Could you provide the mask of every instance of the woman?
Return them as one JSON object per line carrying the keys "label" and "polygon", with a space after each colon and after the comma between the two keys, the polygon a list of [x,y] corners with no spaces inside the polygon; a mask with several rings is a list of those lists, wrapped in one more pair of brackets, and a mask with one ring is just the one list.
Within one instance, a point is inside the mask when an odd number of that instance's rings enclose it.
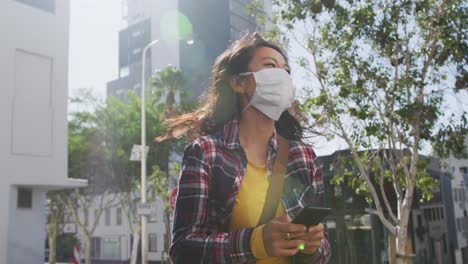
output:
{"label": "woman", "polygon": [[[295,117],[299,113],[297,107],[291,107],[294,100],[294,88],[290,79],[287,58],[279,47],[264,40],[256,33],[245,36],[236,42],[217,59],[213,68],[212,85],[205,104],[194,112],[171,120],[170,135],[175,137],[185,133],[196,139],[185,148],[174,215],[173,238],[169,254],[174,263],[244,263],[248,262],[267,263],[327,263],[330,256],[329,244],[324,235],[324,225],[311,226],[308,230],[304,225],[289,223],[303,206],[320,206],[323,194],[323,179],[314,164],[315,155],[311,147],[301,142],[303,129]],[[273,218],[257,226],[264,206],[280,139],[286,138],[287,169],[283,191]]]}

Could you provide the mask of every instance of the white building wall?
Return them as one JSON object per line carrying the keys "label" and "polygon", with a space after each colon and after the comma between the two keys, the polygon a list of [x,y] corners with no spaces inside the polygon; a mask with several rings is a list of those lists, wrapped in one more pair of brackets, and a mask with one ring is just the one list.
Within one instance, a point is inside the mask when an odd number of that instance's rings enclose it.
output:
{"label": "white building wall", "polygon": [[39,263],[38,261],[44,260],[45,226],[46,219],[45,216],[45,199],[46,195],[45,191],[39,190],[33,190],[32,209],[16,209],[17,186],[12,186],[10,193],[10,200],[14,206],[10,206],[9,217],[10,221],[8,239],[8,253],[7,251],[8,261],[5,263]]}
{"label": "white building wall", "polygon": [[[106,215],[104,210],[102,213],[92,237],[100,238],[101,242],[100,247],[101,250],[100,257],[91,259],[108,260],[119,260],[124,261],[129,260],[131,256],[132,234],[125,211],[122,209],[122,225],[117,225],[117,209],[123,207],[116,198],[110,210],[110,224],[106,225]],[[164,243],[165,225],[163,221],[163,208],[161,199],[157,199],[155,203],[155,214],[149,220],[147,227],[148,234],[156,234],[157,238],[157,248],[156,252],[148,252],[148,261],[161,261],[162,253],[164,249]],[[88,210],[89,214],[88,218],[90,223],[94,222],[95,220],[94,210],[99,208],[99,201],[96,199],[92,204]],[[82,256],[84,259],[84,237],[82,231],[78,229],[77,232],[77,238],[81,241],[82,247]],[[112,198],[114,194],[110,194],[104,197],[104,203]],[[114,243],[115,247],[108,247],[106,253],[106,243]],[[83,219],[82,210],[79,210],[80,219]],[[137,201],[135,205],[139,203],[138,196],[133,196]],[[134,228],[138,227],[138,223],[133,223]]]}
{"label": "white building wall", "polygon": [[[69,1],[55,1],[54,7],[50,12],[36,7],[42,3],[51,1],[2,0],[0,4],[0,34],[3,38],[0,42],[0,93],[0,183],[0,264],[40,263],[44,261],[45,221],[44,203],[46,190],[86,185],[86,181],[72,181],[67,179],[67,104]],[[27,187],[33,190],[32,209],[17,209],[17,187]]]}

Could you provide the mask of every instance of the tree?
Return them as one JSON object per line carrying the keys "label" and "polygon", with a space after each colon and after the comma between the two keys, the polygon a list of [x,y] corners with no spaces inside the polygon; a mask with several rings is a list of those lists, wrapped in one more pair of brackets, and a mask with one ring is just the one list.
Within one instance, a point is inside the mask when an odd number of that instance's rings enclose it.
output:
{"label": "tree", "polygon": [[166,113],[167,117],[172,117],[179,114],[181,109],[187,104],[177,104],[176,98],[183,99],[187,97],[189,90],[181,90],[181,87],[187,83],[183,78],[182,73],[183,72],[170,65],[165,68],[156,72],[151,79],[151,86],[152,93],[156,94],[156,98],[165,98],[165,103]]}
{"label": "tree", "polygon": [[[72,103],[77,104],[83,108],[70,114],[69,123],[69,145],[68,149],[69,169],[69,177],[74,178],[83,178],[88,180],[88,187],[60,192],[60,199],[66,206],[82,234],[85,241],[85,264],[91,264],[91,239],[103,212],[109,208],[115,206],[115,199],[112,170],[109,169],[109,164],[106,158],[106,151],[105,132],[100,125],[101,119],[96,113],[97,109],[102,108],[102,103],[88,90],[82,90],[79,96],[72,99]],[[94,210],[94,216],[93,221],[89,221],[89,212],[93,205],[98,205]]]}
{"label": "tree", "polygon": [[[153,166],[153,172],[150,178],[156,195],[162,199],[164,210],[165,233],[164,246],[164,255],[168,257],[168,252],[171,239],[171,224],[172,209],[170,205],[171,187],[175,185],[175,179],[180,169],[180,164],[177,160],[170,161],[171,152],[179,153],[182,151],[184,139],[172,139],[163,137],[164,131],[153,135],[157,136],[154,141],[169,144],[170,146],[164,154],[167,159],[167,167],[163,167]],[[190,90],[183,90],[182,86],[187,83],[183,78],[182,71],[178,70],[171,66],[169,66],[164,69],[157,72],[153,76],[151,81],[152,85],[151,90],[152,94],[166,95],[165,103],[160,104],[165,110],[165,117],[170,118],[192,109],[195,105],[187,99],[190,95]]]}
{"label": "tree", "polygon": [[[426,163],[420,159],[419,153],[423,147],[431,145],[441,158],[452,153],[458,156],[464,155],[463,140],[468,130],[465,109],[458,113],[446,113],[445,99],[447,94],[466,93],[468,75],[466,66],[468,45],[466,30],[467,5],[461,1],[377,1],[363,0],[359,1],[297,0],[292,1],[276,0],[275,4],[278,10],[275,20],[283,31],[283,37],[299,45],[307,53],[297,60],[310,77],[309,94],[303,105],[305,111],[316,120],[329,122],[331,135],[343,139],[349,148],[356,173],[352,173],[354,187],[374,204],[378,216],[383,224],[396,239],[397,263],[406,263],[407,258],[408,225],[416,187],[423,192],[423,199],[430,199],[432,190],[437,183],[425,171]],[[396,213],[383,189],[386,184],[391,185],[396,196]]]}
{"label": "tree", "polygon": [[[86,264],[90,259],[91,238],[101,215],[106,209],[120,204],[124,212],[133,235],[132,263],[136,262],[141,226],[136,210],[139,203],[140,183],[140,163],[130,161],[130,152],[133,145],[141,141],[141,98],[133,91],[128,92],[128,101],[124,102],[109,96],[103,103],[88,90],[83,90],[77,97],[72,99],[72,103],[77,104],[77,111],[71,112],[69,120],[69,173],[71,177],[88,179],[89,187],[62,194],[61,198],[69,209],[85,239]],[[181,140],[169,139],[158,141],[150,140],[155,136],[165,135],[165,126],[164,121],[169,117],[180,113],[191,106],[186,100],[188,93],[180,89],[184,82],[181,71],[170,66],[153,74],[146,96],[146,107],[147,141],[150,148],[147,159],[147,163],[153,165],[148,169],[149,179],[148,195],[150,204],[158,196],[162,198],[165,204],[169,204],[169,197],[165,194],[169,192],[169,167],[171,151],[181,152],[182,145]],[[164,208],[166,227],[166,234],[170,237],[170,208]],[[92,205],[97,205],[93,223],[88,222],[88,212]]]}
{"label": "tree", "polygon": [[[129,155],[132,145],[141,141],[141,98],[131,90],[128,94],[129,102],[124,102],[112,97],[107,98],[105,106],[100,108],[97,113],[105,128],[106,154],[119,196],[119,200],[124,212],[133,235],[132,262],[136,261],[138,245],[141,231],[141,223],[135,209],[140,202],[136,194],[140,193],[140,163],[129,161]],[[165,193],[169,193],[170,181],[168,177],[171,152],[181,152],[182,148],[181,140],[170,139],[157,141],[151,140],[154,136],[162,136],[165,132],[165,120],[170,117],[181,113],[187,109],[190,109],[191,105],[186,99],[188,95],[187,91],[182,91],[180,87],[186,83],[182,76],[182,72],[170,66],[156,72],[151,78],[146,95],[146,107],[147,140],[150,150],[146,162],[153,165],[149,168],[148,191],[149,203],[154,202],[158,195],[163,201],[164,207],[164,217],[166,224],[166,234],[170,242],[170,221],[171,209],[167,207],[170,198]]]}
{"label": "tree", "polygon": [[48,202],[47,206],[48,210],[47,215],[48,220],[47,235],[49,249],[48,264],[56,264],[56,244],[57,238],[60,232],[61,225],[64,215],[64,211],[65,207],[61,200],[59,196],[59,191],[52,191],[47,193],[47,202]]}

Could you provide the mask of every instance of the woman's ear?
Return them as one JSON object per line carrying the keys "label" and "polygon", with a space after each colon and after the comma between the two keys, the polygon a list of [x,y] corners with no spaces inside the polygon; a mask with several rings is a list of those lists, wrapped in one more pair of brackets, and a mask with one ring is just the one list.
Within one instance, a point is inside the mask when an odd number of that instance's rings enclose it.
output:
{"label": "woman's ear", "polygon": [[230,77],[229,82],[230,87],[237,93],[240,94],[246,93],[247,87],[247,81],[245,77],[237,76],[238,75]]}

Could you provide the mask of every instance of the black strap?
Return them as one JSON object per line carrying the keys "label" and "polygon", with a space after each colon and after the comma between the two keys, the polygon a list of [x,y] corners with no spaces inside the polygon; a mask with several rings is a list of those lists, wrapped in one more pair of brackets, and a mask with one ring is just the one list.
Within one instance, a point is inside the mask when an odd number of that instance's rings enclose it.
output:
{"label": "black strap", "polygon": [[273,167],[272,176],[270,180],[264,206],[260,217],[257,226],[263,225],[270,220],[275,217],[282,192],[283,192],[284,180],[287,170],[288,155],[289,149],[289,141],[286,139],[278,135],[279,142],[277,155],[275,159]]}

